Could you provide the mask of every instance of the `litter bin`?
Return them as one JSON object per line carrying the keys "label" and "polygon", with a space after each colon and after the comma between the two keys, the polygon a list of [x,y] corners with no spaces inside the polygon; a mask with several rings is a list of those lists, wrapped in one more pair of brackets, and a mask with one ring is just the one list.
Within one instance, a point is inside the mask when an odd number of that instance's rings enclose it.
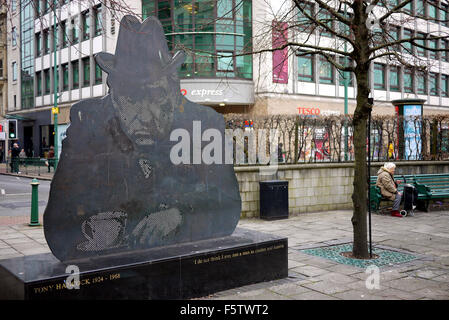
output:
{"label": "litter bin", "polygon": [[288,181],[276,180],[271,180],[267,181],[263,181],[259,182],[260,188],[260,218],[263,219],[268,220],[285,219],[289,217],[288,206]]}

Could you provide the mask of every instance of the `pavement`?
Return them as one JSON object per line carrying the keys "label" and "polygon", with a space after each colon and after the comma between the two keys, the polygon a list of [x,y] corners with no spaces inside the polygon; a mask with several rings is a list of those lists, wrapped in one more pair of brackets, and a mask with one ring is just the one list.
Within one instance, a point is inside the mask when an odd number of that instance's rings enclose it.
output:
{"label": "pavement", "polygon": [[[378,282],[372,280],[373,273],[366,269],[343,264],[327,259],[303,253],[301,249],[351,242],[352,238],[351,211],[331,211],[296,215],[284,220],[265,221],[258,219],[240,219],[239,227],[288,237],[288,262],[289,274],[288,278],[240,287],[199,298],[199,300],[423,300],[449,300],[449,211],[416,212],[414,217],[397,218],[386,215],[372,214],[372,236],[374,248],[380,247],[415,255],[416,259],[405,263],[393,264],[380,268]],[[30,217],[23,217],[25,221],[1,221],[0,226],[0,260],[15,257],[49,252],[43,232],[43,227],[29,227],[26,223]]]}

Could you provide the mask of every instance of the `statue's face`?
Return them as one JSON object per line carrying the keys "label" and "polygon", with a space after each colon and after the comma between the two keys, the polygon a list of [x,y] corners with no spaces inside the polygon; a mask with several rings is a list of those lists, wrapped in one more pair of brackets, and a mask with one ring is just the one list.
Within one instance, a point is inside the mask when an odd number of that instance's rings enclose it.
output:
{"label": "statue's face", "polygon": [[172,126],[175,105],[179,91],[173,90],[173,86],[168,80],[166,76],[154,82],[138,80],[131,78],[125,79],[121,78],[120,81],[114,81],[111,90],[114,107],[118,113],[122,128],[129,138],[138,145],[152,145],[156,142],[169,136]]}

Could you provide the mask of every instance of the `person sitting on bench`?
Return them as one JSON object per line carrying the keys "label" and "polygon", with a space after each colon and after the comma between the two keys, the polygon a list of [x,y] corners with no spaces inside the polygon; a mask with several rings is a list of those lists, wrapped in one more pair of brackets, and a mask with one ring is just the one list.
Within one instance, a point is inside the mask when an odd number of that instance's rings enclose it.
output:
{"label": "person sitting on bench", "polygon": [[387,162],[381,167],[377,173],[378,177],[377,178],[376,185],[380,188],[382,196],[392,201],[393,201],[393,206],[392,210],[391,215],[397,217],[402,217],[399,211],[402,195],[398,190],[398,183],[394,179],[394,174],[396,166],[393,162]]}

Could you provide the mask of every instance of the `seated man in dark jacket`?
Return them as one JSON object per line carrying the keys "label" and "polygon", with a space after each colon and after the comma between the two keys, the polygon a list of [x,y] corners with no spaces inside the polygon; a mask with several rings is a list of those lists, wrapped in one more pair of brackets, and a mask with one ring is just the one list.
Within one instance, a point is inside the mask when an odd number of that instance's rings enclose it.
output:
{"label": "seated man in dark jacket", "polygon": [[394,163],[389,162],[384,164],[384,166],[379,169],[378,174],[376,185],[380,188],[382,196],[392,201],[393,201],[392,216],[398,217],[402,217],[399,211],[402,195],[398,190],[398,185],[394,178],[394,174],[396,166]]}

